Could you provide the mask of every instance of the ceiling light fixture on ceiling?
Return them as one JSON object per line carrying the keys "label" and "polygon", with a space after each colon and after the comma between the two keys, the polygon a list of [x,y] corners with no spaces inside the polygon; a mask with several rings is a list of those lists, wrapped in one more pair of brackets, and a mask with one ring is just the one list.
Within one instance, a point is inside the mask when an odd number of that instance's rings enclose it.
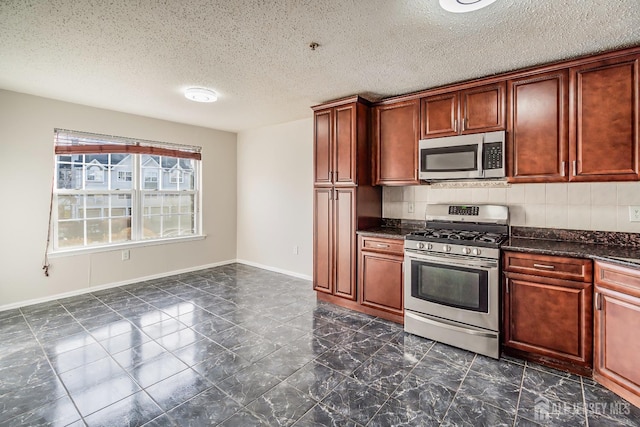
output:
{"label": "ceiling light fixture on ceiling", "polygon": [[209,89],[203,88],[198,88],[192,87],[194,88],[187,88],[184,93],[186,98],[190,100],[198,102],[209,103],[217,101],[217,93]]}
{"label": "ceiling light fixture on ceiling", "polygon": [[447,11],[454,13],[462,13],[474,11],[480,9],[489,5],[497,0],[439,0],[440,6]]}

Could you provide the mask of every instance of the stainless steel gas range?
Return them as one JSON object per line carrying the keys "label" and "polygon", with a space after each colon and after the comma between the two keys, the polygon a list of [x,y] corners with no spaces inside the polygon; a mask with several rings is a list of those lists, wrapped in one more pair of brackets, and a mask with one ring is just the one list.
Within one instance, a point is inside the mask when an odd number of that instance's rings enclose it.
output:
{"label": "stainless steel gas range", "polygon": [[433,204],[426,207],[426,229],[414,232],[405,237],[405,260],[404,267],[405,311],[404,328],[407,332],[499,359],[500,283],[500,246],[508,237],[508,207],[496,205],[455,205]]}

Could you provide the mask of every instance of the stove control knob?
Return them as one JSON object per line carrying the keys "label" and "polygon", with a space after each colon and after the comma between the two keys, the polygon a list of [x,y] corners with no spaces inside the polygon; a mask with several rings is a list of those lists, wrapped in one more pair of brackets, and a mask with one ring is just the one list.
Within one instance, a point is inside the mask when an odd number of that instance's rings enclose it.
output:
{"label": "stove control knob", "polygon": [[479,255],[481,254],[481,250],[476,248],[474,248],[472,252],[474,256],[475,255]]}
{"label": "stove control knob", "polygon": [[427,249],[430,250],[433,248],[433,245],[430,243],[427,244]]}
{"label": "stove control knob", "polygon": [[418,248],[419,249],[423,249],[425,248],[425,244],[424,242],[420,242],[417,244]]}
{"label": "stove control knob", "polygon": [[471,249],[467,247],[463,247],[462,249],[462,253],[465,254],[470,254],[471,250]]}
{"label": "stove control knob", "polygon": [[449,252],[451,249],[452,248],[448,245],[444,245],[442,249],[445,252]]}

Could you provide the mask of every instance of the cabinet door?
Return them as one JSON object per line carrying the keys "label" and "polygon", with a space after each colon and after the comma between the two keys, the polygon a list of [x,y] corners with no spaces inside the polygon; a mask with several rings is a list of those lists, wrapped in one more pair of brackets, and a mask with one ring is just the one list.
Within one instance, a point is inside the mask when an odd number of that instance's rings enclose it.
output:
{"label": "cabinet door", "polygon": [[356,104],[351,104],[346,106],[336,108],[334,112],[335,116],[335,141],[334,174],[333,179],[335,184],[356,184],[356,133],[357,129],[356,122]]}
{"label": "cabinet door", "polygon": [[509,81],[507,86],[508,100],[508,150],[510,154],[507,163],[509,180],[513,182],[557,182],[568,181],[567,169],[568,155],[568,72],[564,70],[532,76],[521,79]]}
{"label": "cabinet door", "polygon": [[[595,339],[596,347],[595,358],[596,380],[599,376],[611,380],[636,394],[635,404],[640,403],[640,340],[638,336],[640,329],[640,299],[627,295],[621,295],[596,285],[595,289],[600,300],[595,316]],[[622,393],[621,395],[629,400],[633,399]]]}
{"label": "cabinet door", "polygon": [[458,135],[458,92],[453,92],[421,99],[421,139]]}
{"label": "cabinet door", "polygon": [[571,137],[572,173],[570,179],[577,181],[614,181],[639,179],[638,160],[639,82],[639,58],[635,56],[619,59],[602,61],[572,68],[571,72],[573,95],[570,101],[574,104],[572,110]]}
{"label": "cabinet door", "polygon": [[333,257],[333,232],[334,228],[333,209],[333,188],[316,188],[314,191],[314,252],[313,285],[315,290],[331,294],[333,293],[334,278]]}
{"label": "cabinet door", "polygon": [[333,109],[325,109],[327,110],[316,111],[314,115],[314,180],[315,184],[332,184],[333,154],[332,132],[333,114]]}
{"label": "cabinet door", "polygon": [[418,140],[419,100],[412,100],[395,104],[382,105],[375,108],[375,137],[376,149],[375,153],[376,175],[375,185],[410,185],[419,183],[418,174]]}
{"label": "cabinet door", "polygon": [[356,299],[355,285],[356,283],[356,232],[356,227],[355,220],[356,216],[355,207],[355,189],[351,188],[335,188],[334,212],[335,242],[335,253],[336,279],[334,291],[334,295],[354,300]]}
{"label": "cabinet door", "polygon": [[594,332],[595,336],[594,379],[639,407],[640,404],[640,270],[627,268],[622,266],[605,263],[597,262],[596,267],[595,294],[596,302],[595,307]]}
{"label": "cabinet door", "polygon": [[505,82],[496,84],[478,87],[465,90],[460,92],[461,130],[461,134],[503,130],[505,129]]}
{"label": "cabinet door", "polygon": [[367,306],[391,312],[399,315],[403,315],[403,257],[364,251],[362,251],[360,257],[360,275],[359,279],[361,304]]}
{"label": "cabinet door", "polygon": [[507,272],[506,277],[504,299],[504,321],[505,345],[516,349],[583,366],[590,367],[592,359],[592,284],[588,283],[544,280],[531,276],[514,275]]}

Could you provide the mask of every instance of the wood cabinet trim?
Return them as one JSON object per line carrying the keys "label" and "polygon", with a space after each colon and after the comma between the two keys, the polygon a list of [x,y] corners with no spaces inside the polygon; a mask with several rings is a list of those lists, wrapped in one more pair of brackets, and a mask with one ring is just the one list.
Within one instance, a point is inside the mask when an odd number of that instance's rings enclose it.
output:
{"label": "wood cabinet trim", "polygon": [[410,93],[381,99],[372,104],[376,106],[417,99],[449,92],[463,90],[470,87],[497,83],[511,79],[521,79],[533,74],[552,72],[594,62],[605,60],[617,61],[621,57],[640,54],[640,46],[631,47],[602,53],[589,54],[572,59],[555,61],[550,63],[537,65],[510,72],[500,74],[447,84]]}
{"label": "wood cabinet trim", "polygon": [[596,286],[632,296],[640,299],[640,269],[636,269],[615,264],[599,261],[595,261],[595,268],[594,282]]}
{"label": "wood cabinet trim", "polygon": [[374,237],[362,236],[361,239],[360,247],[362,251],[394,254],[403,257],[404,251],[404,241],[395,239],[389,239]]}
{"label": "wood cabinet trim", "polygon": [[585,282],[591,282],[593,277],[593,262],[589,259],[565,257],[532,253],[505,251],[503,254],[503,268],[505,272],[509,272],[569,280]]}
{"label": "wood cabinet trim", "polygon": [[313,111],[321,110],[338,107],[342,106],[346,104],[356,103],[363,104],[367,106],[372,106],[372,102],[363,97],[359,95],[355,95],[347,97],[338,99],[319,104],[311,107]]}

